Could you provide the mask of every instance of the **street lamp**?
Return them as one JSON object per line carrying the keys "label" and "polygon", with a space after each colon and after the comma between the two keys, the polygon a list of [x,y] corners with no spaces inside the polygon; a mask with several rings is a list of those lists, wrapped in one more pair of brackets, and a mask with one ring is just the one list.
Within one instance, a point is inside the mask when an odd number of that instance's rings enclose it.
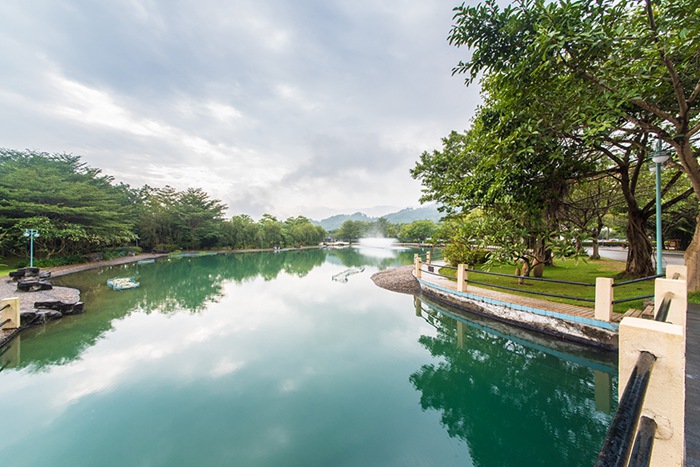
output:
{"label": "street lamp", "polygon": [[38,237],[40,236],[38,230],[34,229],[25,229],[25,231],[23,235],[30,238],[30,267],[33,267],[33,254],[34,248],[33,246],[34,242],[34,238]]}
{"label": "street lamp", "polygon": [[669,159],[669,155],[662,151],[662,143],[660,139],[657,142],[656,149],[652,158],[655,165],[656,185],[656,234],[657,256],[657,274],[659,275],[663,274],[662,255],[663,244],[662,237],[661,208],[661,165]]}

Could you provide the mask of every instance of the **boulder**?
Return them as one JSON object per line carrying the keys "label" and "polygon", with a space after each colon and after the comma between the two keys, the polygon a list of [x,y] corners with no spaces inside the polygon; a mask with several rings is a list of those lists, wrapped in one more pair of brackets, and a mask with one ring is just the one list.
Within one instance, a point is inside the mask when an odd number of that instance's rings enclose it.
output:
{"label": "boulder", "polygon": [[[28,267],[26,268],[21,268],[10,272],[9,275],[15,282],[20,280],[23,278],[35,277],[40,276],[40,269],[33,267]],[[45,274],[50,274],[50,272],[46,272]]]}
{"label": "boulder", "polygon": [[45,281],[35,280],[20,280],[17,285],[17,289],[21,291],[29,292],[41,290],[50,290],[53,288],[51,283]]}
{"label": "boulder", "polygon": [[45,301],[41,302],[35,302],[34,307],[38,309],[46,309],[58,311],[64,315],[70,315],[81,314],[84,310],[84,306],[83,302],[68,303],[60,301]]}

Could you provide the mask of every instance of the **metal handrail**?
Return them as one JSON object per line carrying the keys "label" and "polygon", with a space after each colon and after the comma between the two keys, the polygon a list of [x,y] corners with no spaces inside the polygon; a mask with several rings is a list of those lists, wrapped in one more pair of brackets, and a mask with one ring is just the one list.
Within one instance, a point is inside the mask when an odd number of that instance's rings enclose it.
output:
{"label": "metal handrail", "polygon": [[589,283],[577,282],[543,278],[534,277],[530,276],[516,275],[497,273],[487,271],[467,269],[468,272],[472,272],[481,274],[522,279],[528,278],[526,280],[535,281],[548,282],[589,287],[595,287],[595,284]]}
{"label": "metal handrail", "polygon": [[630,280],[622,282],[615,283],[614,282],[613,287],[617,287],[631,284],[641,282],[647,281],[655,279],[664,277],[663,273],[657,275],[649,276]]}
{"label": "metal handrail", "polygon": [[654,363],[657,359],[654,355],[646,351],[642,351],[639,356],[619,403],[618,407],[595,464],[596,467],[611,466],[625,466],[632,450],[636,427],[639,420]]}
{"label": "metal handrail", "polygon": [[641,300],[649,298],[653,298],[655,296],[652,294],[648,295],[646,295],[633,297],[624,299],[613,300],[611,303],[614,304],[612,305],[617,304],[629,302]]}
{"label": "metal handrail", "polygon": [[667,320],[670,307],[672,299],[674,295],[671,291],[666,292],[660,305],[658,311],[656,315],[656,321],[664,322]]}
{"label": "metal handrail", "polygon": [[642,416],[640,421],[637,435],[635,439],[634,445],[628,466],[631,467],[645,467],[649,465],[651,457],[657,425],[654,420],[646,416]]}

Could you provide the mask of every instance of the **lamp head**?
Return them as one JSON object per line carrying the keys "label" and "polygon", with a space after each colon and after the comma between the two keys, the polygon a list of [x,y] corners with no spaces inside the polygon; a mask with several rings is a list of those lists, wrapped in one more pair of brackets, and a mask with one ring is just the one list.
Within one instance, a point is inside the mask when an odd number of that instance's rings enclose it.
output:
{"label": "lamp head", "polygon": [[24,231],[23,236],[28,237],[29,237],[30,234],[29,233],[26,229],[25,232]]}
{"label": "lamp head", "polygon": [[666,162],[669,158],[670,157],[666,154],[657,154],[652,157],[652,161],[655,163],[662,164]]}

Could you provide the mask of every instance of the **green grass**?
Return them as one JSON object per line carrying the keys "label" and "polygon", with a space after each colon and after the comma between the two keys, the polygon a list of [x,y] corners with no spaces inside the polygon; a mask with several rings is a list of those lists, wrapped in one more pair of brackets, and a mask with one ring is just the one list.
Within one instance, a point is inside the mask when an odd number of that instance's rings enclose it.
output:
{"label": "green grass", "polygon": [[[557,302],[593,308],[595,303],[575,300],[538,296],[526,292],[539,292],[591,299],[595,299],[595,287],[588,287],[537,281],[525,279],[524,284],[519,284],[516,278],[495,276],[473,272],[469,272],[468,276],[470,280],[513,288],[521,291],[513,291],[478,285],[484,288]],[[608,277],[613,278],[621,273],[625,267],[624,262],[603,259],[599,260],[578,261],[577,265],[574,261],[557,261],[555,265],[546,267],[542,278],[594,284],[597,277]],[[653,294],[654,288],[654,280],[649,280],[632,284],[615,287],[614,292],[615,300]],[[614,305],[614,312],[623,313],[630,309],[641,309],[643,305],[643,299]],[[490,268],[489,272],[513,275],[516,267],[508,264]],[[456,273],[454,269],[441,268],[440,273],[447,276],[454,277]],[[625,280],[616,280],[617,283]]]}

